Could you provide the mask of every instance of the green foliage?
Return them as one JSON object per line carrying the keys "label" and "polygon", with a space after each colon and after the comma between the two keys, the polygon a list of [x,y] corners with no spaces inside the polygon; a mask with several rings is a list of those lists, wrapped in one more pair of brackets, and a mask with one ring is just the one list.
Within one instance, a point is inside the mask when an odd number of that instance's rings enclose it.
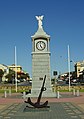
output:
{"label": "green foliage", "polygon": [[29,74],[27,73],[23,73],[21,74],[20,75],[20,79],[25,79],[30,78]]}
{"label": "green foliage", "polygon": [[15,72],[13,70],[9,69],[9,72],[5,77],[9,80],[13,79],[15,76]]}
{"label": "green foliage", "polygon": [[0,70],[0,76],[1,78],[4,74],[4,72],[1,68]]}
{"label": "green foliage", "polygon": [[[14,71],[10,69],[9,68],[9,73],[5,76],[8,80],[8,81],[10,84],[15,77],[15,71]],[[29,74],[27,73],[21,73],[17,72],[17,79],[25,79],[30,78]]]}

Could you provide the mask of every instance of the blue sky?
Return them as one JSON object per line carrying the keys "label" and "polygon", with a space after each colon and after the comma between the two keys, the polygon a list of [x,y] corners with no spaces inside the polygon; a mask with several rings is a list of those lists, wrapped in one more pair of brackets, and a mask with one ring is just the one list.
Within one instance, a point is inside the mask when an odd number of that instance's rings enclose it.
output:
{"label": "blue sky", "polygon": [[[0,63],[3,64],[10,65],[14,63],[14,48],[16,45],[17,51],[17,63],[23,67],[23,69],[27,71],[31,76],[32,69],[32,65],[31,54],[32,50],[31,37],[37,30],[38,26],[37,21],[35,17],[37,15],[44,15],[43,24],[44,31],[51,36],[50,44],[51,58],[51,74],[53,70],[57,70],[59,72],[64,72],[68,71],[67,54],[67,47],[69,44],[70,48],[70,55],[71,59],[75,62],[84,60],[84,0],[0,0]],[[71,70],[73,70],[73,63],[71,63]]]}

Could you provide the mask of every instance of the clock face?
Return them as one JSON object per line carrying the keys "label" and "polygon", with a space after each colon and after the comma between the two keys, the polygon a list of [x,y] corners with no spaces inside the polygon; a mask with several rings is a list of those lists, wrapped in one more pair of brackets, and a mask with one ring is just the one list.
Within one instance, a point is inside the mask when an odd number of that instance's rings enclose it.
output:
{"label": "clock face", "polygon": [[45,42],[41,41],[38,41],[36,44],[36,48],[41,51],[45,49],[46,45]]}

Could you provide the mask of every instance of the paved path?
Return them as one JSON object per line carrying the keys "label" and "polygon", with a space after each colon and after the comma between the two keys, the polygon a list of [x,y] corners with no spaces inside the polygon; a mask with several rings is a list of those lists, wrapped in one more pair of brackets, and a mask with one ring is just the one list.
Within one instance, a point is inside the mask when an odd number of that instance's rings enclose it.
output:
{"label": "paved path", "polygon": [[[24,110],[26,106],[26,104],[24,102],[25,99],[22,98],[22,94],[12,94],[12,96],[7,96],[9,97],[5,98],[2,96],[0,96],[0,119],[20,119],[18,118],[23,119],[84,119],[84,93],[80,93],[80,96],[79,97],[71,95],[73,94],[71,93],[62,93],[60,94],[62,97],[58,99],[56,98],[42,98],[42,100],[40,101],[45,102],[47,99],[49,102],[50,108],[48,109],[42,109],[44,110],[40,109],[40,110],[29,109],[24,112]],[[35,102],[37,98],[32,98],[32,101]]]}
{"label": "paved path", "polygon": [[42,109],[29,108],[25,110],[26,105],[22,103],[14,103],[12,104],[0,111],[0,119],[84,119],[84,112],[74,104],[69,102],[55,102],[53,103],[49,103],[50,107],[51,108],[45,108],[47,109],[42,108]]}

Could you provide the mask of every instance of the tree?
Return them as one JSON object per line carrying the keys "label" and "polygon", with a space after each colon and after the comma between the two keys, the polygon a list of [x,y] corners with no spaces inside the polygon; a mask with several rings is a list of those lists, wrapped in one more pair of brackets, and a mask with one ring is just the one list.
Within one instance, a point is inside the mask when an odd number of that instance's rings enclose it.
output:
{"label": "tree", "polygon": [[17,75],[19,75],[19,78],[22,79],[27,79],[28,78],[29,80],[30,77],[28,73],[23,73],[25,72],[21,73],[18,72]]}
{"label": "tree", "polygon": [[72,74],[72,78],[75,79],[77,79],[77,73],[74,71]]}
{"label": "tree", "polygon": [[13,80],[15,76],[15,72],[13,70],[9,69],[9,73],[5,76],[8,80],[8,82],[12,82],[12,80]]}
{"label": "tree", "polygon": [[2,82],[2,78],[4,74],[4,72],[1,68],[0,71],[0,82]]}
{"label": "tree", "polygon": [[0,77],[2,78],[4,74],[4,72],[1,68],[0,70]]}

